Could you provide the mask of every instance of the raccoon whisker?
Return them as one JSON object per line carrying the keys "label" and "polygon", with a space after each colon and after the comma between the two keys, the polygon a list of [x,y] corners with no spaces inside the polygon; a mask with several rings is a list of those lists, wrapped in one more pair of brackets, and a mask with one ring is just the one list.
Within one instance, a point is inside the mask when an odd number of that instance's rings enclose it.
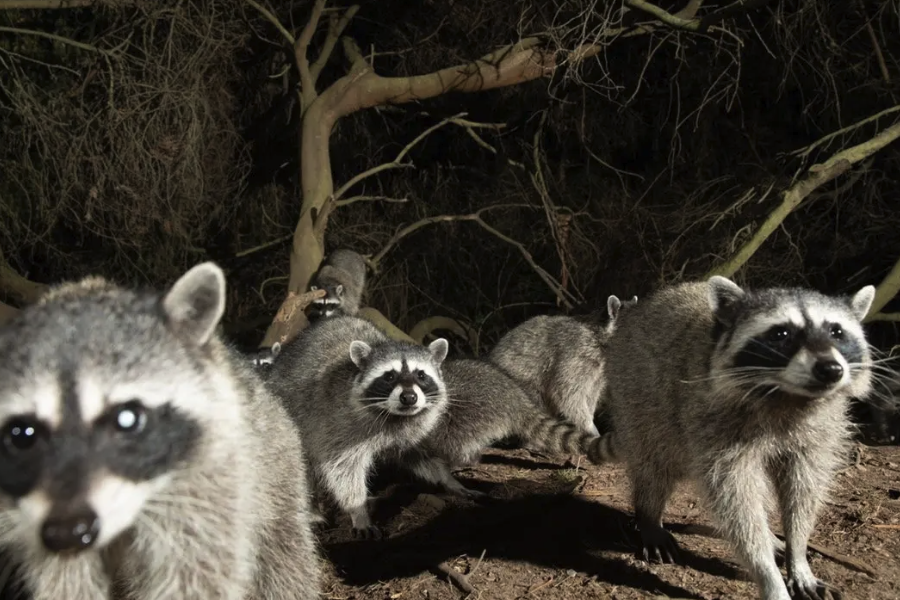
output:
{"label": "raccoon whisker", "polygon": [[211,502],[198,498],[190,496],[172,494],[163,492],[154,496],[147,504],[150,505],[163,507],[167,510],[171,508],[187,505],[214,514],[222,512],[221,506]]}

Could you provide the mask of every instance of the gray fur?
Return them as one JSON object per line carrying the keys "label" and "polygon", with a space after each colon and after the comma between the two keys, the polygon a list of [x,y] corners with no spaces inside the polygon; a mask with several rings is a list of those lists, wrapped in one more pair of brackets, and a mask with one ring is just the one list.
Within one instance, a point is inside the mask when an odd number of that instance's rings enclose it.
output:
{"label": "gray fur", "polygon": [[[298,338],[284,348],[278,360],[273,365],[268,383],[282,399],[301,430],[305,447],[321,493],[326,491],[351,518],[354,534],[380,538],[381,532],[372,524],[367,508],[367,478],[377,457],[386,452],[411,447],[427,435],[439,420],[447,405],[446,393],[441,374],[441,366],[448,349],[446,340],[438,339],[428,347],[392,340],[370,322],[356,317],[339,316],[320,320],[302,332]],[[418,385],[415,375],[396,370],[402,360],[426,372],[433,383]],[[403,391],[416,393],[415,414],[404,414],[399,402]],[[396,376],[396,382],[387,382],[382,378],[389,372]],[[378,384],[385,388],[379,394],[372,391]]]}
{"label": "gray fur", "polygon": [[[207,262],[190,269],[163,295],[125,290],[96,277],[55,287],[40,302],[22,311],[0,330],[0,531],[0,545],[14,553],[21,566],[22,582],[35,600],[108,600],[114,592],[136,600],[167,598],[214,598],[233,600],[315,599],[319,597],[319,556],[309,522],[309,502],[300,437],[285,410],[254,375],[245,358],[223,345],[215,330],[224,309],[225,278],[218,266]],[[40,439],[29,447],[21,446],[24,438],[16,423],[31,422]],[[88,535],[73,536],[72,523],[91,524]]]}
{"label": "gray fur", "polygon": [[539,401],[528,396],[527,392],[497,366],[485,360],[458,359],[445,362],[443,369],[444,379],[450,400],[450,406],[438,425],[414,450],[405,454],[400,460],[408,468],[426,481],[444,486],[447,491],[461,495],[476,496],[481,494],[466,488],[452,476],[449,469],[478,463],[484,449],[504,438],[514,435],[522,439],[531,447],[553,453],[587,454],[592,461],[598,463],[615,459],[608,445],[608,439],[580,431],[574,424],[550,415],[539,406]]}
{"label": "gray fur", "polygon": [[599,432],[594,422],[605,383],[605,346],[620,310],[635,305],[637,297],[623,303],[614,295],[607,300],[608,322],[600,323],[594,318],[578,318],[566,316],[538,316],[528,320],[506,333],[488,355],[488,359],[503,369],[525,389],[529,396],[541,402],[548,411],[577,425],[582,432],[597,436]]}
{"label": "gray fur", "polygon": [[[860,322],[873,299],[874,287],[866,286],[851,299],[827,296],[805,289],[744,290],[726,278],[714,277],[707,282],[686,283],[664,289],[620,315],[607,349],[607,380],[615,450],[623,455],[633,487],[633,501],[646,556],[674,561],[678,544],[662,527],[661,515],[677,481],[694,481],[720,529],[759,586],[761,599],[824,598],[824,585],[813,576],[806,558],[807,544],[819,508],[845,454],[849,437],[847,413],[849,397],[865,395],[871,386],[871,359]],[[772,490],[780,506],[786,537],[788,583],[784,582],[774,559],[775,544],[767,523],[767,498]],[[815,387],[817,366],[836,362],[842,366],[839,380],[824,389]],[[786,343],[779,327],[789,325]],[[830,323],[841,325],[838,338]],[[764,360],[781,366],[762,366]]]}
{"label": "gray fur", "polygon": [[339,316],[355,316],[359,310],[366,283],[366,263],[361,255],[349,249],[337,249],[329,254],[316,274],[311,281],[310,290],[324,289],[328,294],[324,297],[313,301],[308,312],[310,322],[324,317]]}

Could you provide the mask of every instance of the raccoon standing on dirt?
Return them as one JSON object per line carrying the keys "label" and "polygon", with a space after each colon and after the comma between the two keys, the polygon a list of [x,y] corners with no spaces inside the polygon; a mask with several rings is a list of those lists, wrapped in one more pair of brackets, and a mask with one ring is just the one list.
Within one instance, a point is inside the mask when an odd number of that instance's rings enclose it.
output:
{"label": "raccoon standing on dirt", "polygon": [[319,597],[318,552],[309,522],[308,495],[299,434],[284,409],[253,374],[245,359],[225,346],[215,332],[225,307],[225,278],[219,266],[205,262],[189,270],[164,295],[126,290],[95,276],[56,287],[0,329],[0,545],[15,555],[22,583],[34,600],[109,600],[115,591],[135,600],[170,598],[270,599],[295,598],[311,600]]}
{"label": "raccoon standing on dirt", "polygon": [[476,497],[484,494],[465,487],[451,474],[451,469],[478,462],[483,451],[493,443],[513,435],[522,439],[530,446],[553,453],[587,454],[593,462],[600,463],[614,459],[607,446],[608,439],[583,432],[574,424],[550,415],[512,378],[491,362],[472,359],[456,359],[444,362],[443,373],[450,405],[440,422],[419,445],[399,458],[399,462],[425,481],[443,486],[447,491],[458,495]]}
{"label": "raccoon standing on dirt", "polygon": [[448,352],[448,342],[441,338],[426,346],[392,340],[370,322],[360,318],[339,316],[320,320],[302,332],[298,338],[284,348],[272,369],[268,384],[282,399],[301,430],[305,449],[318,483],[351,518],[354,535],[380,539],[381,531],[372,524],[367,507],[367,479],[377,457],[385,452],[407,448],[417,443],[433,429],[448,405],[441,366]]}
{"label": "raccoon standing on dirt", "polygon": [[621,308],[633,306],[637,301],[637,297],[623,303],[614,294],[607,300],[608,323],[601,325],[590,320],[566,316],[538,316],[528,320],[506,333],[488,355],[488,359],[505,371],[523,387],[530,396],[543,404],[550,413],[571,421],[583,432],[595,436],[600,434],[593,420],[604,388],[605,345]]}
{"label": "raccoon standing on dirt", "polygon": [[326,291],[326,296],[313,301],[308,312],[308,317],[311,322],[323,318],[335,316],[356,316],[359,310],[366,282],[366,263],[361,255],[349,249],[338,249],[331,252],[311,281],[310,291],[322,289]]}
{"label": "raccoon standing on dirt", "polygon": [[[720,529],[759,586],[763,600],[824,599],[826,586],[814,576],[807,561],[807,544],[821,503],[845,455],[849,438],[848,399],[865,396],[871,388],[872,361],[861,323],[873,300],[875,288],[867,285],[851,297],[827,296],[811,290],[773,288],[746,291],[728,279],[716,275],[705,282],[686,283],[664,289],[619,316],[607,350],[607,381],[615,451],[622,453],[633,487],[634,508],[643,543],[644,558],[675,562],[678,544],[662,526],[663,510],[678,480],[693,479]],[[787,586],[775,562],[775,539],[767,524],[766,497],[772,487],[779,503],[786,540]]]}

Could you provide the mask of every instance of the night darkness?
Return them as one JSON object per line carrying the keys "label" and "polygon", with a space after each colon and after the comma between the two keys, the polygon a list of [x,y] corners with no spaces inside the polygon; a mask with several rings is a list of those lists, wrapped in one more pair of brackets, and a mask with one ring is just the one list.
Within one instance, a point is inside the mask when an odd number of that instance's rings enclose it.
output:
{"label": "night darkness", "polygon": [[[405,332],[432,315],[450,317],[477,334],[466,338],[445,330],[453,355],[482,354],[513,326],[538,314],[585,314],[604,309],[607,295],[644,297],[666,283],[702,277],[744,246],[794,186],[837,152],[862,144],[900,122],[900,3],[895,1],[759,0],[743,3],[705,2],[691,27],[671,27],[622,2],[470,0],[362,0],[341,34],[355,43],[363,60],[383,78],[408,78],[464,64],[523,40],[547,63],[545,74],[482,91],[438,93],[413,101],[389,99],[339,117],[327,142],[334,188],[395,157],[425,130],[464,112],[464,120],[441,125],[407,151],[403,165],[366,178],[343,195],[357,201],[334,208],[322,233],[325,253],[341,246],[380,260],[368,283],[366,302]],[[314,5],[307,1],[262,1],[285,32],[245,0],[162,1],[55,9],[0,9],[0,302],[21,308],[37,285],[98,273],[123,284],[165,287],[196,263],[213,259],[225,269],[230,285],[224,332],[239,346],[250,349],[261,342],[287,291],[292,239],[305,197],[300,161],[313,161],[300,141],[310,98],[286,35],[299,38]],[[808,286],[830,293],[853,293],[865,284],[879,285],[900,260],[900,142],[893,141],[809,193],[732,277],[743,286]],[[308,59],[319,72],[314,88],[320,99],[341,85],[353,68],[343,41],[328,38],[351,3],[330,1],[309,44]],[[900,343],[896,318],[869,324],[870,341],[884,353]],[[401,228],[430,217],[479,215],[431,223],[392,241]],[[671,15],[694,3],[663,0],[655,4]],[[473,77],[500,77],[499,61]],[[900,314],[900,299],[894,298],[880,312]],[[577,52],[592,45],[602,47],[581,59]],[[559,287],[570,305],[557,301]]]}

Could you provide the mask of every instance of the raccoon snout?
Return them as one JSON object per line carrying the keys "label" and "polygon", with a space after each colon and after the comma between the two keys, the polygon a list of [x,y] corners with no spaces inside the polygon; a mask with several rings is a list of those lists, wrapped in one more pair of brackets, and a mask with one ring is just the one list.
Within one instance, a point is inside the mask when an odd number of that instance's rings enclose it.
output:
{"label": "raccoon snout", "polygon": [[819,381],[826,384],[832,384],[838,382],[843,376],[844,369],[839,362],[832,360],[820,360],[815,363],[812,370],[814,377]]}
{"label": "raccoon snout", "polygon": [[405,390],[399,395],[399,399],[402,405],[407,406],[414,406],[418,401],[418,395],[415,391],[411,390]]}
{"label": "raccoon snout", "polygon": [[99,536],[100,528],[99,519],[94,511],[85,506],[67,514],[50,514],[45,521],[41,530],[41,536],[42,542],[46,549],[52,552],[76,552],[84,550],[93,545]]}

